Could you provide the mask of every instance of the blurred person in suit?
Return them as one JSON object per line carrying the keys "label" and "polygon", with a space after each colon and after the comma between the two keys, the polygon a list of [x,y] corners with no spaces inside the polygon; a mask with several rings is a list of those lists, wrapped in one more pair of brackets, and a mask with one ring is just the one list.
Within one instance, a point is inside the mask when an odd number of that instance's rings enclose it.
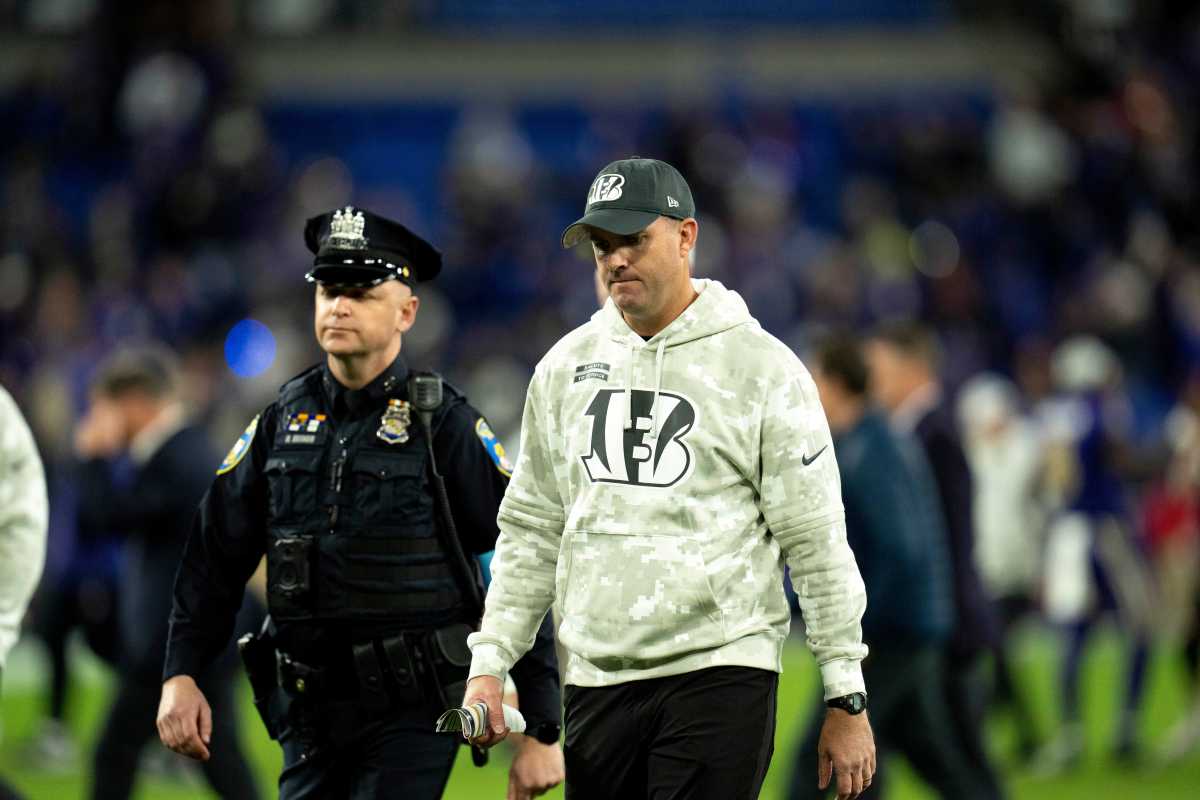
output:
{"label": "blurred person in suit", "polygon": [[[117,600],[122,543],[113,532],[94,526],[79,511],[79,462],[71,451],[71,424],[75,414],[75,386],[86,397],[87,381],[96,361],[76,353],[61,363],[47,364],[48,356],[38,358],[41,369],[61,374],[63,381],[42,379],[31,383],[27,397],[35,436],[41,443],[51,514],[48,528],[46,566],[29,610],[30,631],[45,652],[49,668],[41,672],[35,691],[40,718],[29,739],[20,746],[21,762],[44,772],[76,772],[80,749],[70,725],[77,720],[75,681],[81,659],[93,654],[110,667],[115,664],[119,647]],[[56,276],[43,289],[44,317],[65,318],[64,325],[80,324],[73,305],[63,298],[77,295],[80,289],[70,281],[62,282]],[[43,346],[56,353],[72,352],[55,333],[39,330],[37,336]],[[72,645],[75,640],[82,640],[89,652]]]}
{"label": "blurred person in suit", "polygon": [[49,549],[54,552],[56,535],[67,534],[69,557],[56,568],[49,563],[30,608],[31,632],[44,646],[49,663],[44,690],[44,716],[31,737],[21,749],[22,760],[39,769],[49,771],[74,770],[79,748],[70,727],[72,712],[72,686],[76,665],[70,642],[73,635],[78,634],[92,654],[109,666],[115,666],[119,651],[118,603],[121,544],[109,531],[91,529],[76,513],[77,465],[57,465],[67,473],[55,480],[55,465],[47,464],[53,500],[69,508],[65,515],[76,518],[65,525],[51,527]]}
{"label": "blurred person in suit", "polygon": [[[100,365],[93,380],[89,406],[76,431],[76,451],[84,463],[81,475],[81,513],[94,525],[125,533],[125,565],[119,612],[121,643],[118,666],[119,683],[94,753],[91,798],[119,800],[131,796],[143,747],[153,739],[173,582],[193,514],[208,485],[211,469],[219,460],[202,429],[190,420],[179,390],[178,369],[173,356],[162,347],[144,346],[119,350]],[[212,759],[202,766],[208,783],[221,798],[258,798],[258,792],[240,743],[233,683],[237,664],[231,649],[200,679],[219,711]]]}
{"label": "blurred person in suit", "polygon": [[[927,462],[917,443],[890,430],[885,416],[870,403],[868,370],[859,340],[849,335],[834,335],[819,344],[809,363],[831,431],[840,475],[848,538],[863,577],[869,600],[863,619],[863,636],[870,649],[862,668],[872,702],[872,721],[880,757],[873,783],[860,797],[884,797],[886,755],[903,755],[924,781],[946,799],[987,797],[986,778],[974,772],[956,736],[942,692],[946,642],[953,628],[954,606],[948,553],[936,488]],[[793,757],[793,765],[807,765],[815,757],[824,708],[819,706]],[[801,766],[793,771],[788,797],[794,800],[822,797]]]}
{"label": "blurred person in suit", "polygon": [[973,770],[987,781],[988,791],[978,797],[992,798],[1002,796],[1001,784],[985,745],[983,726],[988,698],[985,657],[995,641],[997,627],[994,612],[977,571],[975,556],[974,490],[970,471],[960,442],[955,419],[938,374],[939,348],[934,333],[918,323],[898,322],[879,327],[872,335],[868,348],[874,396],[887,411],[892,427],[900,433],[915,436],[922,446],[937,485],[951,560],[956,616],[956,624],[950,639],[944,681],[944,700],[952,715],[955,735],[964,746]]}
{"label": "blurred person in suit", "polygon": [[1047,533],[1046,562],[1054,566],[1044,585],[1045,612],[1062,633],[1066,651],[1060,674],[1063,725],[1034,761],[1037,772],[1050,773],[1078,764],[1084,747],[1079,685],[1084,649],[1100,615],[1112,612],[1125,637],[1127,665],[1114,751],[1122,759],[1137,756],[1136,717],[1143,693],[1155,604],[1151,574],[1134,526],[1127,484],[1141,472],[1131,444],[1131,407],[1121,387],[1120,365],[1115,354],[1101,341],[1091,336],[1076,336],[1061,343],[1052,354],[1051,366],[1056,395],[1042,405],[1039,412],[1047,443],[1047,487],[1056,500]]}
{"label": "blurred person in suit", "polygon": [[[0,687],[8,654],[18,636],[20,625],[28,603],[41,574],[45,558],[48,509],[46,486],[42,465],[32,434],[13,398],[0,386]],[[19,795],[0,777],[0,800],[15,800]]]}
{"label": "blurred person in suit", "polygon": [[1036,612],[1038,584],[1041,574],[1045,510],[1041,487],[1044,460],[1042,442],[1036,425],[1022,414],[1015,384],[998,374],[984,373],[969,379],[960,390],[957,406],[958,418],[974,487],[974,518],[976,534],[976,562],[986,589],[996,605],[1000,628],[993,644],[993,671],[997,701],[1011,708],[1017,733],[1018,757],[1030,759],[1039,745],[1031,701],[1023,693],[1014,676],[1009,639],[1015,625]]}

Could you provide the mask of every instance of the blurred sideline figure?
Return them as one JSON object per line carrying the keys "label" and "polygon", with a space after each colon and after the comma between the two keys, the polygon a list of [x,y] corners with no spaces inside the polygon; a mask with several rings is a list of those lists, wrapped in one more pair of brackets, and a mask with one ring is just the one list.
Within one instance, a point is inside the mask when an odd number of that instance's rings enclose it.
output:
{"label": "blurred sideline figure", "polygon": [[[74,540],[68,562],[52,573],[49,565],[31,606],[32,633],[43,643],[50,664],[46,677],[44,717],[31,738],[22,746],[22,758],[39,769],[50,771],[68,771],[73,769],[79,754],[70,726],[73,670],[71,636],[78,631],[89,650],[108,666],[115,666],[119,651],[118,608],[119,601],[120,545],[111,531],[90,529],[86,521],[76,518],[73,487],[70,498],[55,493],[55,500],[72,506]],[[63,528],[54,527],[49,535],[53,537]],[[78,475],[71,474],[72,484],[78,482]]]}
{"label": "blurred sideline figure", "polygon": [[75,456],[66,449],[56,457],[48,454],[45,465],[52,512],[48,538],[47,565],[30,609],[31,631],[44,646],[50,667],[44,677],[44,715],[31,738],[20,748],[22,761],[47,772],[68,772],[77,768],[79,752],[70,727],[73,673],[78,655],[70,646],[72,635],[78,633],[88,649],[108,666],[115,666],[119,647],[118,614],[119,575],[121,568],[121,545],[115,532],[96,526],[79,508],[79,484],[81,467]]}
{"label": "blurred sideline figure", "polygon": [[1128,447],[1130,413],[1126,398],[1120,391],[1119,365],[1114,354],[1096,338],[1080,336],[1065,341],[1053,352],[1052,373],[1058,395],[1045,403],[1040,413],[1047,440],[1047,483],[1057,502],[1047,533],[1046,563],[1050,565],[1043,590],[1046,616],[1062,629],[1066,650],[1061,670],[1062,726],[1056,738],[1038,754],[1034,767],[1041,772],[1053,772],[1078,764],[1084,745],[1079,683],[1084,646],[1100,613],[1112,610],[1127,639],[1128,663],[1115,748],[1117,757],[1133,757],[1136,753],[1136,715],[1143,690],[1153,612],[1152,587],[1144,557],[1135,540],[1123,471],[1130,462]]}
{"label": "blurred sideline figure", "polygon": [[[872,724],[876,734],[880,763],[872,786],[861,797],[885,797],[887,754],[902,754],[926,783],[947,799],[985,797],[988,787],[972,770],[956,736],[942,694],[945,646],[953,626],[954,612],[949,559],[935,484],[927,462],[916,442],[892,433],[885,418],[868,401],[868,370],[857,339],[838,335],[820,343],[812,360],[813,375],[833,436],[846,515],[847,536],[864,579],[869,600],[863,619],[863,639],[871,649],[862,667],[872,702]],[[809,778],[808,766],[814,760],[824,711],[822,703],[796,748],[788,797],[792,800],[823,797]]]}
{"label": "blurred sideline figure", "polygon": [[933,470],[947,533],[954,588],[956,624],[949,643],[943,698],[952,715],[955,735],[965,748],[972,770],[982,778],[988,790],[978,798],[996,798],[1004,795],[986,747],[983,729],[988,697],[985,656],[992,648],[996,633],[994,613],[980,579],[975,561],[974,498],[970,471],[959,440],[957,423],[938,376],[939,346],[932,331],[917,323],[900,322],[882,326],[874,332],[868,351],[875,397],[888,410],[892,427],[904,435],[916,435]]}
{"label": "blurred sideline figure", "polygon": [[[76,450],[82,461],[80,513],[95,525],[126,534],[123,588],[120,597],[120,653],[117,665],[119,684],[94,753],[92,798],[123,800],[131,795],[142,750],[153,737],[172,586],[190,520],[208,484],[212,467],[219,460],[202,429],[191,421],[178,390],[179,378],[174,356],[158,346],[121,349],[101,364],[93,380],[89,407],[76,432]],[[236,660],[230,650],[201,680],[217,711],[213,758],[203,766],[208,782],[220,797],[252,800],[259,795],[241,747],[233,688]],[[111,460],[128,458],[128,480],[115,480]]]}
{"label": "blurred sideline figure", "polygon": [[1153,489],[1146,501],[1146,526],[1163,608],[1161,632],[1171,647],[1182,647],[1189,683],[1188,705],[1182,717],[1166,735],[1160,755],[1161,760],[1172,762],[1186,757],[1200,746],[1200,525],[1198,504],[1200,488],[1200,370],[1190,376],[1179,403],[1168,416],[1164,430],[1171,452],[1165,476]]}
{"label": "blurred sideline figure", "polygon": [[[18,637],[19,628],[28,603],[41,574],[45,557],[48,510],[45,476],[32,434],[15,402],[6,389],[0,386],[0,691],[2,687],[4,667],[9,652]],[[17,793],[0,776],[0,800],[15,800]]]}
{"label": "blurred sideline figure", "polygon": [[958,399],[958,417],[974,486],[975,557],[983,583],[999,614],[999,630],[993,646],[996,700],[1011,708],[1017,733],[1018,756],[1024,760],[1032,756],[1038,744],[1033,710],[1014,676],[1008,641],[1015,623],[1037,611],[1036,596],[1040,570],[1045,513],[1040,492],[1043,464],[1041,440],[1035,425],[1021,414],[1016,385],[997,374],[984,373],[963,384]]}

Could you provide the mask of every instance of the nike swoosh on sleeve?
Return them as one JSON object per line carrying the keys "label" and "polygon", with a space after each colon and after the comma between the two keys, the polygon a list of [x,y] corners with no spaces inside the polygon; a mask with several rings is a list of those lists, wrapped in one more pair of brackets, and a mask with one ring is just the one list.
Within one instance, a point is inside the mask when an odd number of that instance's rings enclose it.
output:
{"label": "nike swoosh on sleeve", "polygon": [[802,456],[802,462],[804,466],[807,466],[814,462],[828,447],[828,445],[824,446],[813,455],[811,456]]}

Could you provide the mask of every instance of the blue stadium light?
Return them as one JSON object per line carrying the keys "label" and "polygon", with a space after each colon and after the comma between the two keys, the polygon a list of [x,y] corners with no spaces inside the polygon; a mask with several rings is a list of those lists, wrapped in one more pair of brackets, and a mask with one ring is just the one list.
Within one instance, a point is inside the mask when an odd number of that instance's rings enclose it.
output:
{"label": "blue stadium light", "polygon": [[254,377],[266,371],[273,363],[276,352],[276,340],[268,326],[256,320],[247,318],[240,321],[233,326],[227,335],[224,348],[226,361],[230,369],[240,377]]}

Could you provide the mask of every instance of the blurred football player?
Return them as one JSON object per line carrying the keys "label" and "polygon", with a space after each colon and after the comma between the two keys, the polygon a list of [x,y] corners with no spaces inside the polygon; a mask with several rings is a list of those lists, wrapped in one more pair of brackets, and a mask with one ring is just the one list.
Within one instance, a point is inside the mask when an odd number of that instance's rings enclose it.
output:
{"label": "blurred football player", "polygon": [[1046,551],[1047,577],[1043,590],[1046,615],[1064,632],[1066,651],[1060,675],[1063,725],[1057,737],[1039,754],[1035,766],[1039,772],[1052,772],[1077,764],[1083,749],[1083,730],[1080,717],[1079,684],[1082,654],[1090,631],[1101,612],[1113,611],[1127,638],[1127,674],[1115,747],[1118,755],[1126,758],[1136,753],[1136,714],[1143,691],[1152,613],[1151,586],[1147,565],[1133,535],[1126,489],[1130,460],[1129,437],[1130,415],[1127,399],[1121,392],[1119,364],[1114,354],[1094,337],[1074,337],[1058,347],[1052,358],[1052,373],[1058,395],[1042,409],[1042,420],[1047,437],[1047,482],[1058,500],[1058,509],[1050,521]]}
{"label": "blurred football player", "polygon": [[975,558],[984,587],[996,606],[999,618],[999,632],[993,644],[995,699],[1011,707],[1017,732],[1017,749],[1022,758],[1032,757],[1037,745],[1036,728],[1029,699],[1023,696],[1014,678],[1008,641],[1014,625],[1035,612],[1045,518],[1044,502],[1040,495],[1044,448],[1036,425],[1021,413],[1019,396],[1012,382],[998,374],[984,373],[971,378],[960,390],[957,407],[964,448],[972,475],[974,488]]}

